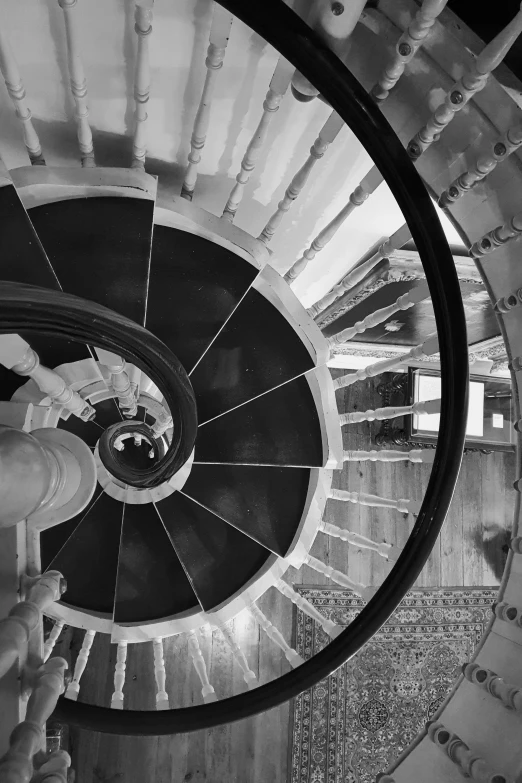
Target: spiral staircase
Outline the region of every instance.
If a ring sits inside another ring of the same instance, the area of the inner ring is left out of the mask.
[[[0,34],[0,67],[16,111],[0,143],[0,362],[2,389],[0,424],[16,429],[21,442],[66,454],[68,482],[78,478],[61,506],[40,505],[4,531],[2,565],[15,575],[63,574],[67,590],[42,608],[55,625],[42,648],[41,626],[35,632],[35,657],[49,660],[63,625],[85,630],[81,651],[53,715],[74,725],[115,734],[173,734],[217,725],[271,708],[325,677],[357,651],[385,621],[417,577],[442,526],[458,474],[464,439],[467,367],[463,310],[452,258],[431,202],[435,198],[458,230],[483,276],[504,337],[518,407],[521,282],[518,258],[521,129],[516,78],[500,65],[522,29],[521,13],[486,48],[437,0],[342,4],[303,4],[298,10],[308,23],[274,0],[261,9],[232,1],[190,9],[199,35],[203,18],[209,51],[198,86],[188,161],[169,167],[147,158],[147,135],[154,140],[153,101],[152,3],[136,3],[132,150],[123,133],[107,138],[90,130],[88,106],[98,96],[87,92],[84,42],[99,21],[78,3],[61,0],[62,35],[80,151],[46,153],[29,110],[31,84],[12,38],[29,29],[38,41],[38,25],[11,5]],[[522,683],[519,498],[517,494],[511,549],[491,624],[475,656],[425,731],[380,779],[382,783],[471,779],[499,783],[520,781],[519,716]],[[357,452],[350,446],[349,426],[355,422],[413,411],[337,413],[335,390],[439,352],[442,374],[441,426],[437,450]],[[209,177],[204,161],[219,140],[219,124],[211,115],[212,100],[234,95],[234,72],[226,64],[245,66],[245,34],[252,30],[274,48],[259,65],[265,99],[244,145],[235,185],[220,171]],[[320,330],[321,314],[412,237],[425,268],[426,279],[390,306],[343,330]],[[336,347],[431,296],[438,330],[410,352],[332,381],[329,369]],[[336,474],[345,461],[433,461],[432,476],[422,505],[336,489]],[[278,109],[290,105],[306,118],[319,111],[327,120],[313,130],[313,147],[263,211],[249,184],[254,172],[269,168]],[[409,512],[412,532],[403,551],[352,532],[325,522],[325,505],[341,499]],[[307,566],[361,596],[365,605],[357,619],[344,631],[305,600],[287,575]],[[390,561],[389,575],[381,586],[361,584],[310,554],[318,533],[368,549]],[[273,587],[321,624],[331,642],[309,662],[292,648],[291,629],[277,626],[258,604]],[[174,636],[187,639],[187,657],[201,684],[201,704],[170,710],[162,640]],[[231,630],[231,621],[246,612],[286,660],[281,678],[263,684]],[[82,698],[81,681],[97,633],[118,646],[111,703],[95,705]],[[125,662],[136,644],[148,644],[156,678],[155,711],[125,709]],[[242,694],[217,694],[206,667],[201,631],[218,628],[245,683]],[[337,147],[342,160],[345,122],[368,154],[336,194],[339,172],[320,173]],[[372,198],[399,209],[403,216],[384,239],[377,225],[368,237],[356,215],[371,215]],[[307,210],[332,197],[313,242],[304,222],[288,220],[313,187]],[[170,29],[170,7],[157,1],[153,29]]]

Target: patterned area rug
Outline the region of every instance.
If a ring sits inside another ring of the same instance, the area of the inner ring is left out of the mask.
[[[386,769],[410,742],[442,703],[461,671],[462,664],[470,659],[491,617],[491,606],[497,595],[497,588],[416,590],[409,593],[387,623],[359,653],[330,677],[294,700],[293,708],[290,783],[373,783],[377,774]],[[340,589],[300,587],[296,588],[324,614],[342,625],[349,625],[362,606],[362,601],[350,591]],[[295,648],[307,660],[328,643],[329,639],[318,624],[297,610]]]

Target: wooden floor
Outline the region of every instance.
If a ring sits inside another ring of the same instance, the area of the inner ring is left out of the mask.
[[[240,783],[282,783],[287,780],[289,704],[271,712],[218,729],[174,737],[149,738],[121,737],[71,730],[69,739],[77,783]],[[424,587],[498,585],[505,557],[503,549],[509,540],[514,501],[515,457],[510,453],[466,453],[459,480],[443,531],[416,585]],[[423,498],[432,466],[407,463],[382,464],[368,463],[347,463],[343,471],[335,475],[335,486],[390,497]],[[327,508],[328,521],[372,537],[402,546],[407,538],[413,522],[398,512],[329,501]],[[355,549],[319,533],[311,553],[355,579],[371,584],[380,584],[392,566],[374,553]],[[185,640],[174,638],[165,643],[168,687],[172,708],[201,703],[199,684],[188,657]],[[128,709],[153,709],[155,689],[151,643],[129,647],[125,692]],[[82,683],[81,700],[109,706],[116,651],[104,637],[96,637]],[[262,683],[289,669],[285,659],[265,636],[260,637],[253,621],[242,620],[235,623],[236,636]],[[209,667],[211,681],[222,699],[245,688],[238,667],[232,662],[220,634],[207,632],[201,646]],[[338,400],[341,411],[376,407],[380,400],[375,390],[378,380],[370,380],[343,391]],[[290,634],[293,605],[272,588],[259,604],[273,623]],[[345,428],[345,448],[368,449],[378,424],[365,423]],[[55,651],[75,661],[83,634],[69,629]],[[328,581],[309,567],[289,573],[289,582],[327,585]]]

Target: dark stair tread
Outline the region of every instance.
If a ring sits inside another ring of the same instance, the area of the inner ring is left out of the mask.
[[[112,614],[114,601],[123,512],[123,504],[102,491],[97,501],[91,508],[47,568],[59,570],[67,580],[67,590],[62,601],[79,609]]]
[[[40,547],[41,565],[42,571],[47,570],[51,563],[97,501],[102,491],[101,486],[97,483],[94,494],[89,504],[80,514],[65,522],[42,531],[40,534]]]
[[[155,226],[154,233],[146,326],[170,348],[189,372],[193,368],[241,299],[259,272],[255,267],[229,250],[204,238],[171,227]]]
[[[147,304],[147,293],[153,226],[154,202],[150,200],[120,197],[95,197],[68,200],[35,207],[30,210],[30,217],[63,288],[67,292],[95,301],[143,325]]]
[[[194,466],[182,492],[201,504],[276,554],[285,556],[299,527],[307,499],[311,469],[238,465],[199,465]]]
[[[144,622],[162,619],[190,609],[199,609],[197,599],[153,503],[142,505],[125,505],[114,609],[114,623]]]
[[[195,450],[195,463],[206,463],[246,464],[315,467],[323,466],[323,447],[320,421],[314,398],[306,377],[302,376],[199,427]]]
[[[314,365],[313,359],[296,331],[284,316],[257,290],[251,288],[192,373],[190,377],[198,405],[198,420],[202,423],[231,409],[294,378],[311,369]]]
[[[96,445],[104,430],[113,424],[123,421],[115,400],[111,398],[95,404],[96,416],[94,421],[85,422],[76,416],[72,415],[66,420],[61,419],[59,423],[59,427],[67,430],[78,436],[92,448]]]
[[[187,573],[201,605],[205,611],[211,610],[236,593],[257,573],[271,555],[266,549],[225,522],[214,514],[180,493],[175,493],[157,503],[157,508],[177,554]]]

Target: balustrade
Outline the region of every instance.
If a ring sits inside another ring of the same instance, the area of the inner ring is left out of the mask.
[[[334,380],[333,384],[335,389],[343,388],[354,384],[355,383],[391,370],[402,365],[406,365],[411,361],[419,361],[439,351],[438,339],[437,335],[432,335],[421,344],[413,348],[404,354],[377,362],[355,372],[344,375]]]
[[[370,409],[366,411],[357,411],[341,414],[339,418],[341,426],[347,424],[378,420],[387,420],[408,415],[428,415],[440,413],[441,402],[440,398],[435,400],[423,401],[417,402],[411,405],[403,406],[379,408],[375,410]]]
[[[0,761],[0,780],[6,783],[27,783],[31,780],[34,769],[33,764],[33,755],[42,750],[45,740],[44,725],[54,710],[59,696],[63,692],[64,682],[64,674],[68,664],[63,658],[55,657],[42,665],[35,674],[35,683],[27,704],[25,719],[12,730],[9,742],[9,749]],[[47,779],[47,783],[62,783],[61,778],[50,779],[46,777],[39,778],[42,782]]]
[[[232,15],[216,3],[215,4],[205,65],[207,70],[203,89],[194,124],[191,140],[191,148],[188,158],[188,164],[180,196],[188,200],[192,200],[197,178],[197,171],[201,158],[201,152],[205,144],[209,125],[211,104],[218,72],[222,68],[232,24]]]
[[[134,131],[132,168],[144,169],[147,149],[147,141],[146,126],[148,117],[147,108],[150,94],[151,78],[149,56],[149,37],[152,32],[153,0],[137,0],[135,8],[135,31],[138,38],[134,85],[135,112],[134,116],[135,126]]]
[[[274,585],[286,597],[290,599],[302,612],[316,621],[331,638],[335,638],[345,629],[326,617],[309,601],[302,595],[296,591],[287,583],[281,580]]]
[[[343,461],[377,461],[388,462],[409,461],[413,463],[433,463],[435,456],[435,449],[413,449],[409,451],[387,450],[384,449],[380,450],[363,451],[351,450],[346,450],[343,454]]]
[[[302,191],[316,162],[321,159],[330,145],[334,141],[344,124],[339,115],[333,111],[320,131],[311,148],[307,160],[294,176],[285,192],[283,198],[279,203],[277,209],[271,217],[261,233],[258,239],[266,244],[270,242],[283,218]]]
[[[522,614],[519,608],[506,602],[500,602],[493,605],[493,610],[496,617],[503,621],[514,625],[518,627],[522,627]]]
[[[270,125],[289,86],[293,68],[282,56],[278,61],[263,104],[263,114],[242,160],[240,170],[236,177],[236,182],[229,197],[223,212],[223,218],[232,223],[244,194],[245,187],[256,164],[265,143]]]
[[[43,662],[47,661],[50,657],[55,645],[58,638],[61,632],[64,627],[64,620],[57,620],[54,624],[52,629],[47,639],[44,644],[43,653]]]
[[[0,335],[0,364],[22,376],[32,378],[43,393],[51,399],[53,403],[60,405],[84,421],[89,421],[95,417],[96,413],[95,409],[76,392],[72,390],[56,372],[41,365],[38,356],[25,340],[15,334]]]
[[[111,698],[111,708],[116,709],[123,709],[124,703],[124,699],[123,688],[125,683],[127,651],[127,641],[120,641],[117,645],[117,652],[114,679],[114,691]]]
[[[487,45],[473,62],[469,70],[466,70],[461,80],[455,84],[446,95],[444,102],[438,107],[428,121],[409,143],[407,149],[408,153],[413,160],[418,159],[440,135],[454,117],[456,113],[464,107],[474,95],[485,87],[490,73],[500,64],[522,31],[522,8],[509,24]]]
[[[167,410],[163,409],[152,426],[151,428],[155,438],[158,438],[165,434],[166,431],[173,426],[173,418]]]
[[[395,509],[401,513],[412,514],[417,515],[420,509],[421,504],[417,501],[406,499],[399,499],[397,500],[359,492],[353,492],[331,488],[328,494],[329,498],[351,503],[369,506],[371,507]]]
[[[472,245],[469,252],[475,258],[479,258],[492,252],[502,245],[522,234],[522,211],[513,216],[510,220],[488,232]]]
[[[473,188],[475,184],[483,179],[495,169],[497,165],[504,160],[522,145],[522,123],[511,128],[496,140],[488,153],[480,155],[470,169],[459,175],[441,195],[438,202],[442,208],[449,207]]]
[[[330,291],[307,310],[308,314],[312,317],[315,318],[332,304],[345,293],[364,279],[378,263],[395,250],[398,249],[411,239],[411,232],[405,223],[401,228],[381,244],[375,253],[365,262],[357,265],[335,286]]]
[[[243,678],[249,690],[255,688],[258,684],[256,675],[250,668],[245,655],[237,642],[231,629],[226,625],[216,626],[224,638],[234,657],[243,672]]]
[[[304,663],[304,659],[288,644],[280,631],[272,624],[254,602],[249,608],[255,619],[266,634],[283,652],[290,665],[294,668]]]
[[[462,668],[463,674],[468,681],[476,685],[486,691],[501,702],[507,709],[516,711],[522,714],[522,688],[507,683],[498,675],[494,672],[475,663],[465,663]]]
[[[519,307],[522,303],[522,288],[517,289],[519,290],[510,293],[501,298],[495,303],[494,308],[496,312],[504,314],[515,308]]]
[[[383,181],[383,177],[375,166],[370,171],[351,194],[348,202],[330,223],[315,237],[310,246],[288,271],[283,278],[290,284],[304,271],[308,264],[333,238],[348,217],[358,206],[362,205]]]
[[[327,565],[318,559],[308,554],[304,562],[319,573],[323,574],[343,587],[350,589],[366,602],[370,601],[376,593],[377,588],[367,586],[361,583],[356,582],[343,573]]]
[[[217,696],[214,689],[209,680],[205,661],[200,648],[198,637],[196,631],[191,631],[188,636],[188,645],[189,653],[192,659],[194,667],[199,678],[202,686],[201,692],[203,697],[204,703],[208,703],[217,701]]]
[[[72,679],[68,685],[65,693],[65,697],[72,700],[77,701],[80,688],[80,681],[87,664],[89,655],[95,635],[95,631],[91,630],[87,630],[85,633],[82,645],[77,658]]]
[[[60,6],[63,10],[66,36],[70,84],[75,106],[75,114],[77,125],[77,134],[83,167],[95,167],[92,133],[89,123],[89,112],[87,98],[87,83],[82,60],[80,55],[78,22],[75,9],[77,5],[77,0],[58,0]]]
[[[424,0],[421,7],[415,14],[412,21],[405,32],[401,36],[397,42],[395,54],[391,62],[385,69],[379,81],[371,90],[371,95],[377,103],[382,103],[388,96],[390,91],[395,85],[403,74],[407,64],[411,61],[431,31],[435,21],[447,3],[447,0]]]
[[[139,388],[131,383],[126,362],[123,358],[111,352],[102,349],[96,348],[96,352],[99,362],[106,367],[109,373],[109,383],[117,398],[119,406],[126,417],[131,418],[135,417],[137,413],[137,398],[139,395]]]
[[[166,691],[166,673],[164,659],[163,641],[162,638],[155,638],[153,642],[154,668],[155,678],[157,688],[156,697],[156,710],[165,710],[170,709],[168,695]]]
[[[420,283],[420,284],[398,298],[395,303],[383,308],[379,309],[365,317],[362,321],[356,322],[353,326],[343,330],[327,339],[330,348],[352,339],[357,335],[386,321],[389,317],[402,310],[406,310],[423,300],[429,298],[430,294],[427,283]]]
[[[448,730],[442,723],[435,721],[427,724],[427,731],[429,739],[446,754],[451,761],[456,765],[463,776],[480,783],[510,783],[510,780],[503,775],[495,773],[491,770],[486,761],[471,750],[467,744],[457,735]]]
[[[319,529],[329,536],[339,538],[347,543],[360,549],[367,549],[375,552],[389,561],[394,562],[397,560],[400,554],[400,550],[393,545],[383,542],[376,542],[360,534],[349,531],[324,521]],[[349,494],[359,494],[357,493],[346,493]]]
[[[0,67],[8,93],[13,103],[16,114],[20,120],[25,145],[32,165],[45,165],[45,163],[39,139],[33,125],[31,112],[27,105],[25,90],[15,58],[5,31],[5,26],[2,22],[0,26]]]
[[[25,578],[23,583],[26,593],[26,599],[14,605],[11,609],[8,616],[0,621],[0,679],[12,667],[16,660],[24,659],[30,637],[39,627],[42,621],[42,612],[55,601],[59,600],[66,589],[66,583],[61,573],[57,571],[48,571],[44,575],[33,578]]]

